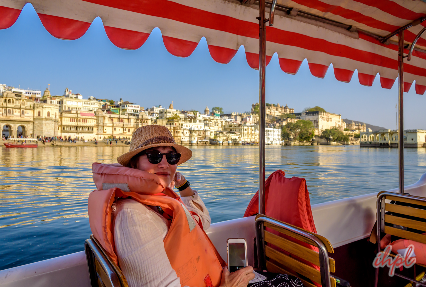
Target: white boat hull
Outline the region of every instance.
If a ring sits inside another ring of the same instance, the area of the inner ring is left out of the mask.
[[[325,236],[331,243],[334,249],[359,240],[369,236],[375,221],[376,207],[376,193],[314,205],[312,207],[313,215],[318,234]],[[90,287],[90,283],[86,259],[84,251],[1,271],[0,272],[0,287],[48,287],[53,286],[73,287],[77,286],[84,287]],[[213,224],[207,232],[221,256],[226,259],[226,243],[228,238],[243,238],[247,239],[249,264],[254,265],[254,240],[255,236],[254,217],[247,217]],[[406,192],[413,195],[426,197],[426,174],[424,174],[418,182],[405,188]],[[398,192],[397,188],[389,191]]]

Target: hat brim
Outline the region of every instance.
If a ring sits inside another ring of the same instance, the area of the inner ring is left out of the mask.
[[[117,158],[118,163],[119,163],[124,166],[128,166],[129,163],[132,158],[136,155],[144,150],[155,147],[159,147],[166,146],[173,147],[175,148],[177,152],[181,154],[181,157],[177,165],[179,165],[185,162],[191,158],[192,156],[192,151],[189,149],[183,146],[173,143],[159,143],[157,144],[151,144],[134,150],[126,153],[122,155]]]

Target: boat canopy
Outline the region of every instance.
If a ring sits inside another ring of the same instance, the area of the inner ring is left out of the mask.
[[[312,75],[323,78],[332,63],[336,80],[350,82],[356,68],[358,72],[358,80],[362,85],[371,86],[377,74],[380,75],[381,86],[388,89],[392,87],[398,75],[398,31],[402,28],[410,27],[405,32],[405,48],[408,49],[426,23],[426,3],[420,0],[277,0],[274,19],[274,27],[266,27],[266,59],[268,64],[274,52],[278,54],[280,67],[285,73],[296,74],[303,60],[307,59]],[[96,16],[102,19],[106,33],[113,44],[124,49],[137,49],[142,46],[155,27],[160,28],[166,49],[175,56],[188,57],[194,50],[202,37],[206,38],[212,59],[220,63],[228,63],[233,58],[240,46],[244,46],[248,64],[255,69],[259,69],[259,24],[257,18],[259,14],[258,0],[137,0],[128,1],[116,0],[0,0],[0,29],[6,29],[14,24],[25,4],[30,2],[37,12],[42,23],[48,32],[58,38],[71,40],[80,38],[87,30]],[[415,80],[416,94],[423,94],[426,90],[426,33],[418,39],[410,61],[404,64],[404,89],[407,93]]]

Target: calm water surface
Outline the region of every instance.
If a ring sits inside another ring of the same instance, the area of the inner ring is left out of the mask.
[[[91,162],[115,163],[117,157],[127,151],[128,147],[40,147],[36,149],[12,149],[0,148],[0,270],[83,250],[84,240],[91,234],[87,214],[87,200],[89,193],[96,187],[92,181]],[[296,176],[306,178],[312,204],[398,187],[397,149],[358,148],[360,146],[320,146],[298,147],[277,147],[267,146],[266,151],[266,171],[267,175],[278,169],[283,169],[288,177]],[[192,147],[194,157],[178,169],[201,194],[214,222],[238,218],[242,216],[247,205],[258,188],[258,147]],[[407,185],[416,182],[426,171],[426,149],[406,149],[405,154],[405,181]]]

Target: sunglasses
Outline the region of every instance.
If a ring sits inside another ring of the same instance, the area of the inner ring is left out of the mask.
[[[166,157],[167,162],[171,165],[175,165],[179,162],[181,155],[180,153],[174,152],[162,153],[158,151],[152,150],[154,151],[148,151],[145,153],[147,156],[148,161],[152,164],[158,164],[162,161],[163,157],[164,154]]]

